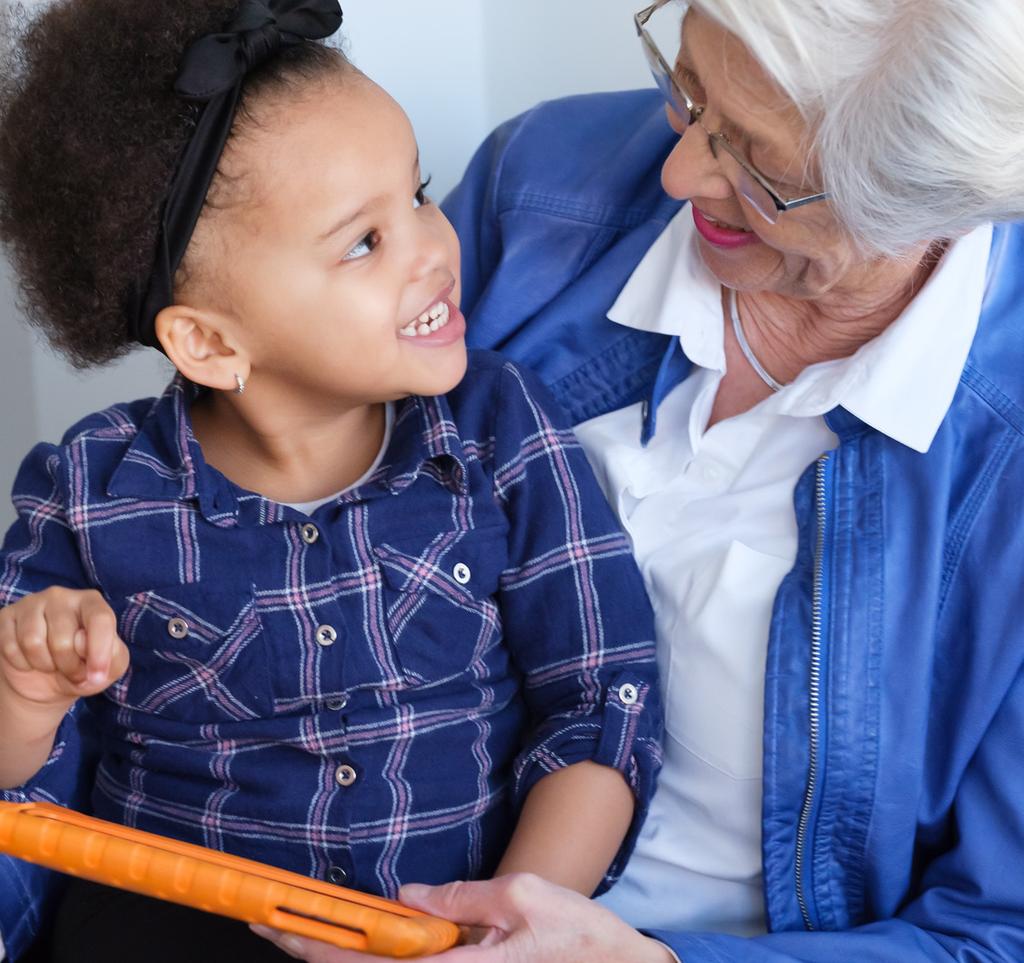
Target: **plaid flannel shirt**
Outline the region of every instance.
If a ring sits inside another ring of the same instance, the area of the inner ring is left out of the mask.
[[[101,746],[91,804],[96,815],[391,897],[403,881],[438,882],[489,874],[503,852],[524,797],[541,776],[588,759],[620,770],[636,796],[636,818],[604,885],[620,873],[647,809],[659,766],[661,725],[652,615],[629,548],[565,419],[534,377],[491,354],[473,351],[464,383],[443,398],[411,397],[398,405],[392,438],[379,469],[363,484],[307,515],[236,486],[205,462],[188,420],[193,387],[177,377],[162,397],[111,408],[75,425],[60,446],[41,444],[27,457],[15,484],[16,521],[0,553],[0,605],[55,584],[100,590],[113,608],[132,659],[127,675],[86,707],[96,720]],[[30,783],[4,797],[61,800],[68,778],[60,758],[75,722],[69,713],[49,762]]]

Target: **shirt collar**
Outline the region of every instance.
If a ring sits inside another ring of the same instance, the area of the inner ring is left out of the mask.
[[[975,334],[981,312],[992,229],[986,224],[954,242],[917,296],[888,328],[849,358],[809,366],[793,383],[763,403],[781,414],[816,417],[840,406],[881,433],[920,452],[927,451],[952,402]],[[609,319],[624,326],[678,337],[685,355],[698,366],[724,373],[723,320],[720,286],[701,259],[689,205],[683,208],[645,255],[608,313]]]
[[[428,476],[457,495],[468,493],[467,457],[446,396],[431,397],[411,396],[401,402],[396,412],[391,442],[379,467],[367,481],[367,485],[379,485],[394,494],[401,492],[422,475]],[[362,489],[354,489],[342,495],[341,502],[360,500]]]
[[[249,508],[243,513],[262,523],[280,520],[287,510],[268,499],[245,491],[206,463],[192,429],[190,414],[191,403],[203,390],[177,374],[143,419],[134,439],[112,474],[106,490],[111,497],[129,497],[146,500],[196,500],[205,519],[221,526],[238,524],[240,508]],[[341,503],[363,500],[375,485],[381,493],[402,491],[423,473],[458,495],[469,491],[465,451],[446,398],[424,398],[412,395],[398,406],[392,438],[382,463],[364,485],[342,495]]]

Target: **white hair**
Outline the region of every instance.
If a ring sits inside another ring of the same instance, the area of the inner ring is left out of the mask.
[[[984,223],[1024,218],[1024,2],[1020,0],[695,0],[694,5],[740,39],[811,124],[813,148],[836,212],[853,238],[866,250],[895,257],[924,242],[956,236]]]

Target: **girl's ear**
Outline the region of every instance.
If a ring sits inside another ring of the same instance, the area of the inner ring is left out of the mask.
[[[252,363],[243,347],[234,340],[218,315],[179,305],[173,305],[161,310],[155,321],[156,334],[167,356],[182,375],[196,384],[224,391],[235,391],[239,380],[248,381]]]

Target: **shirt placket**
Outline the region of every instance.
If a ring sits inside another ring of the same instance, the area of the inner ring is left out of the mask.
[[[332,538],[332,530],[344,531],[343,521],[331,526],[313,518],[303,522],[287,524],[285,538],[291,542],[293,569],[299,575],[290,587],[296,607],[303,610],[299,622],[303,628],[302,688],[309,694],[316,716],[309,730],[317,743],[306,747],[321,756],[321,775],[309,804],[310,838],[325,840],[313,854],[318,876],[336,885],[350,885],[356,874],[350,847],[336,842],[340,831],[345,837],[352,821],[352,793],[359,791],[362,773],[352,754],[346,732],[351,694],[346,687],[343,668],[345,650],[351,639],[338,592],[328,589],[340,560],[334,557],[343,540]]]

